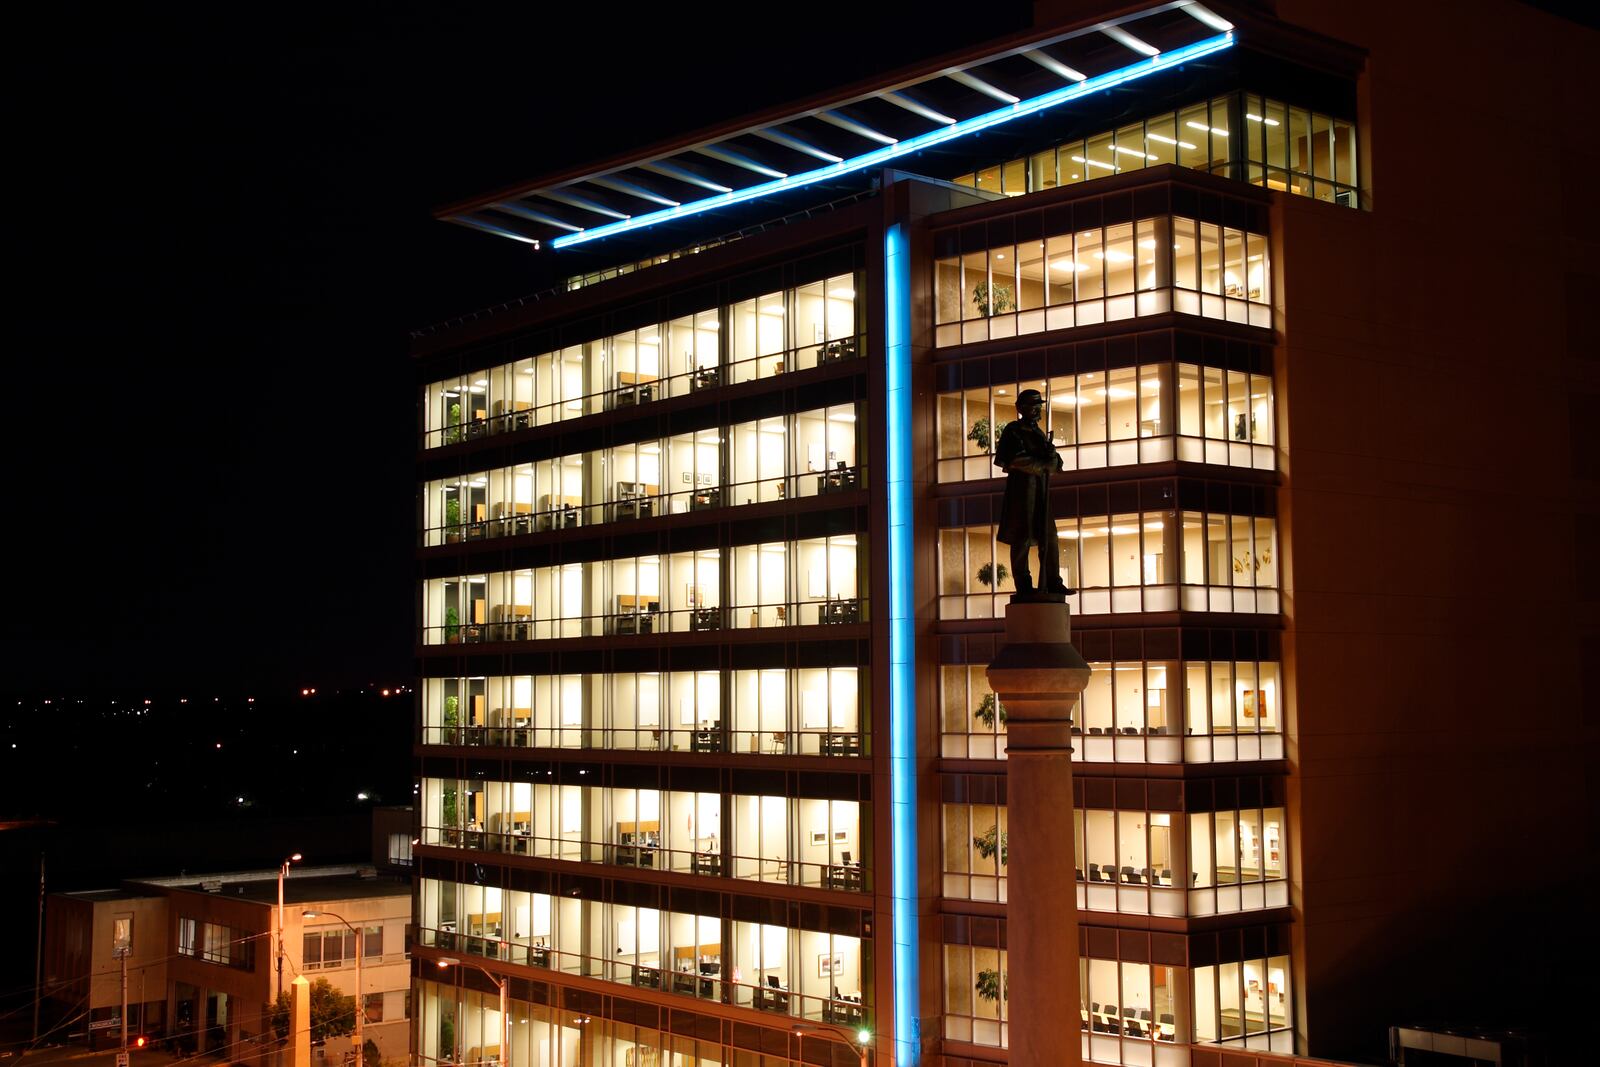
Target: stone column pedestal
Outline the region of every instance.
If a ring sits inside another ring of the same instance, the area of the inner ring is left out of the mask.
[[[1009,1059],[1015,1065],[1079,1065],[1082,1059],[1072,768],[1071,718],[1090,677],[1089,666],[1070,642],[1070,614],[1064,599],[1036,593],[1024,602],[1013,601],[1006,609],[1005,642],[986,674],[1006,715],[1008,809],[1007,906]]]

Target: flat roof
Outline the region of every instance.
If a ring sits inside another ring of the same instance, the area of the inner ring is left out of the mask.
[[[314,868],[292,868],[284,882],[284,901],[288,904],[410,896],[410,877],[384,874],[365,876],[360,872],[374,869],[369,865],[345,865]],[[95,892],[127,892],[130,896],[153,895],[139,890],[143,887],[155,892],[162,890],[181,890],[228,898],[277,904],[277,870],[206,873],[129,880],[121,889]]]
[[[604,240],[637,251],[692,244],[711,224],[718,232],[869,189],[885,167],[916,170],[919,162],[934,175],[959,173],[980,135],[992,141],[1001,128],[1144,77],[1181,66],[1233,47],[1233,22],[1195,0],[1179,0],[1117,12],[1064,29],[1031,30],[838,91],[830,96],[745,119],[445,207],[435,214],[442,220],[543,248],[569,249]],[[637,237],[652,230],[648,247]]]

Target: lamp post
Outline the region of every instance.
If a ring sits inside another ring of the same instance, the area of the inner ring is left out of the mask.
[[[510,1062],[510,1026],[508,989],[510,976],[499,976],[474,961],[466,961],[466,965],[474,967],[496,984],[498,990],[501,1027],[500,1063],[507,1066]],[[455,957],[445,957],[437,960],[437,964],[440,969],[445,969],[453,965],[462,965],[464,961]]]
[[[803,1048],[804,1036],[809,1033],[831,1034],[840,1038],[859,1054],[861,1067],[868,1067],[868,1048],[872,1035],[870,1030],[862,1028],[852,1032],[843,1027],[828,1023],[796,1022],[791,1027],[792,1031],[798,1035],[800,1040],[799,1048],[800,1058],[803,1065]]]
[[[362,979],[362,962],[364,955],[364,941],[363,930],[354,927],[340,915],[329,911],[319,910],[307,910],[302,912],[303,918],[329,917],[336,919],[354,934],[356,943],[355,1004],[355,1021],[356,1067],[365,1067],[364,1058],[364,1020],[365,1012]]]
[[[302,860],[302,855],[296,852],[284,859],[279,869],[277,884],[276,946],[276,994],[281,998],[283,990],[284,942],[283,936],[284,900],[284,883],[291,864]]]

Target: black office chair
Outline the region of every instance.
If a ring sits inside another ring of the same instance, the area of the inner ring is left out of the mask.
[[[1154,871],[1150,867],[1142,868],[1142,873],[1146,883],[1153,886],[1158,884]]]
[[[1091,735],[1100,735],[1103,733],[1102,728],[1093,726],[1088,727],[1088,733]]]
[[[1199,874],[1198,872],[1191,872],[1191,888],[1197,887]]]
[[[843,851],[841,855],[842,861],[845,865],[851,863],[851,851]]]
[[[1076,881],[1081,882],[1086,881],[1083,869],[1081,868],[1075,868]]]
[[[1114,883],[1119,881],[1118,873],[1116,867],[1109,865],[1101,869],[1108,881]]]
[[[1135,1016],[1135,1009],[1127,1008],[1123,1012],[1124,1019],[1123,1024],[1124,1033],[1128,1036],[1135,1037],[1143,1037],[1144,1033],[1141,1025]]]
[[[1114,1034],[1121,1034],[1121,1029],[1117,1014],[1118,1010],[1116,1005],[1110,1005],[1108,1004],[1105,1009],[1105,1018],[1106,1032]]]
[[[779,989],[780,985],[778,976],[772,975],[767,975],[766,979],[768,986],[773,989]]]
[[[1122,866],[1122,879],[1124,883],[1135,885],[1140,885],[1144,884],[1143,880],[1139,874],[1130,866]]]
[[[1170,886],[1172,882],[1172,871],[1169,869],[1163,869],[1161,872],[1161,878],[1163,883]]]
[[[1120,732],[1124,735],[1130,735],[1135,736],[1138,734],[1138,730],[1134,727],[1126,726],[1121,728]]]

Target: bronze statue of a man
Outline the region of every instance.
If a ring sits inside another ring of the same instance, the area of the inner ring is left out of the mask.
[[[1013,579],[1018,595],[1036,591],[1029,568],[1028,547],[1037,544],[1040,569],[1040,592],[1062,595],[1070,593],[1060,578],[1058,538],[1049,506],[1049,478],[1063,467],[1055,446],[1039,424],[1044,399],[1037,389],[1024,389],[1017,397],[1018,419],[1007,424],[1001,432],[994,455],[994,464],[1008,473],[997,537],[998,542],[1009,545]]]

